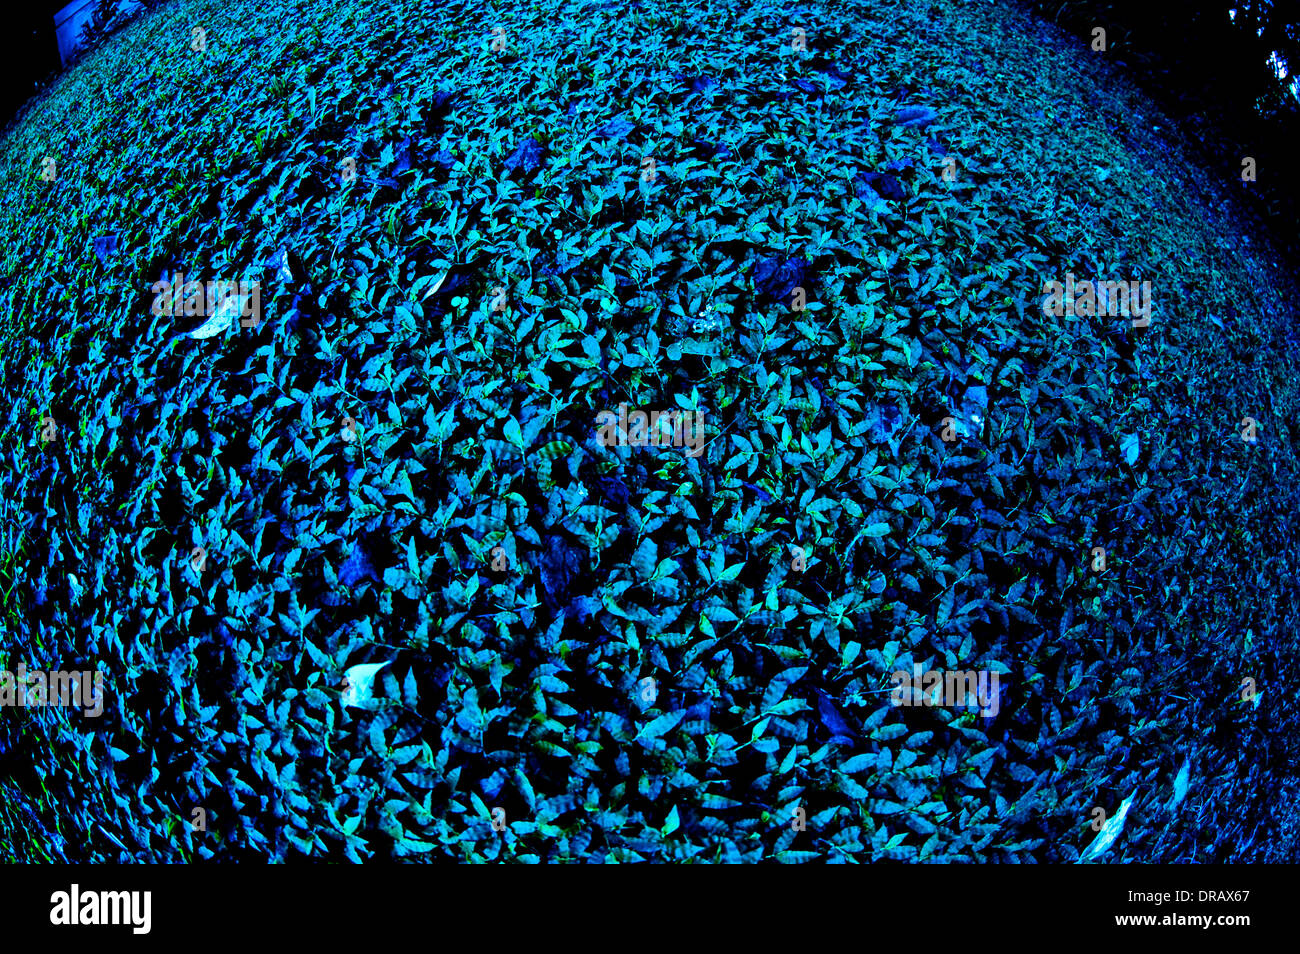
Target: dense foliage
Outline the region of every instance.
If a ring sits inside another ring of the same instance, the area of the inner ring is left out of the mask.
[[[58,708],[0,709],[0,841],[15,858],[930,861],[1075,861],[1093,840],[1094,808],[1127,815],[1103,861],[1295,860],[1297,378],[1293,286],[1266,253],[1254,254],[1225,201],[1235,184],[1207,176],[1176,131],[1104,58],[1042,22],[986,4],[599,4],[544,0],[521,9],[442,1],[310,3],[186,0],[146,13],[73,68],[0,148],[4,326],[0,558],[4,667],[104,668],[110,695],[101,719]],[[196,340],[196,318],[153,314],[153,283],[173,275],[261,282],[261,321]],[[1068,274],[1152,281],[1152,322],[1043,316],[1041,286]],[[890,672],[914,666],[1001,673],[998,714],[889,704]],[[706,411],[707,451],[600,446],[595,415],[618,406]],[[1240,439],[1243,417],[1259,422],[1258,441]]]
[[[1198,159],[1225,177],[1240,174],[1242,157],[1253,157],[1259,173],[1243,190],[1247,206],[1271,227],[1273,241],[1285,249],[1292,263],[1300,259],[1300,235],[1295,225],[1300,216],[1300,179],[1293,174],[1293,144],[1300,139],[1300,0],[1094,0],[1032,0],[1032,7],[1090,43],[1098,27],[1106,31],[1107,56],[1124,64],[1126,70],[1175,117],[1185,132],[1201,142]]]

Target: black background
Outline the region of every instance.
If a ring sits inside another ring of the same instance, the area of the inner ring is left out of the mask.
[[[34,2],[20,0],[4,6],[5,24],[3,31],[3,56],[0,62],[0,126],[7,125],[22,104],[37,93],[37,85],[53,78],[61,68],[54,25],[54,15],[70,0],[38,0]]]

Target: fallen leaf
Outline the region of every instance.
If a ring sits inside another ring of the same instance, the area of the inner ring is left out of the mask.
[[[1174,792],[1173,797],[1169,806],[1171,810],[1177,807],[1184,799],[1189,789],[1190,769],[1190,759],[1183,764],[1174,781]]]
[[[1077,863],[1083,863],[1098,857],[1110,848],[1123,830],[1127,813],[1132,803],[1134,795],[1130,795],[1121,804],[1118,811],[1104,823],[1096,838],[1080,856]]]
[[[373,685],[376,674],[391,663],[389,662],[375,664],[360,664],[349,668],[345,674],[345,688],[341,698],[341,707],[370,708],[373,701]]]

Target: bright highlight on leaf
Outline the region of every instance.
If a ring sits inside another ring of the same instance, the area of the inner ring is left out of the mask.
[[[1190,771],[1191,760],[1189,758],[1181,767],[1174,781],[1174,793],[1169,807],[1171,810],[1177,807],[1184,799],[1189,789]]]
[[[1130,465],[1136,464],[1140,451],[1140,438],[1135,434],[1126,435],[1121,439],[1120,448],[1126,462]]]
[[[374,679],[379,671],[390,665],[390,661],[377,664],[360,664],[349,668],[345,674],[345,688],[341,698],[341,707],[372,708],[375,701],[372,696]]]
[[[1136,792],[1124,800],[1115,814],[1106,821],[1095,839],[1080,856],[1077,863],[1083,863],[1097,858],[1111,847],[1122,831],[1124,826],[1127,814]]]

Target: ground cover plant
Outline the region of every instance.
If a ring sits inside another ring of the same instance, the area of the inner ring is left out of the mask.
[[[1293,282],[1233,216],[1232,188],[1194,163],[1178,130],[1096,51],[1014,5],[656,3],[233,2],[179,0],[142,14],[72,68],[0,144],[4,407],[0,504],[0,669],[102,669],[108,676],[103,716],[57,707],[0,707],[0,845],[21,860],[216,860],[1000,862],[1296,860],[1296,352]],[[1046,281],[1149,280],[1149,320],[1045,314]],[[892,704],[893,674],[915,669],[997,673],[998,697],[984,709]],[[688,413],[703,426],[704,448],[603,444],[596,416],[621,406]],[[258,283],[259,307],[156,308],[157,288],[183,279]]]

